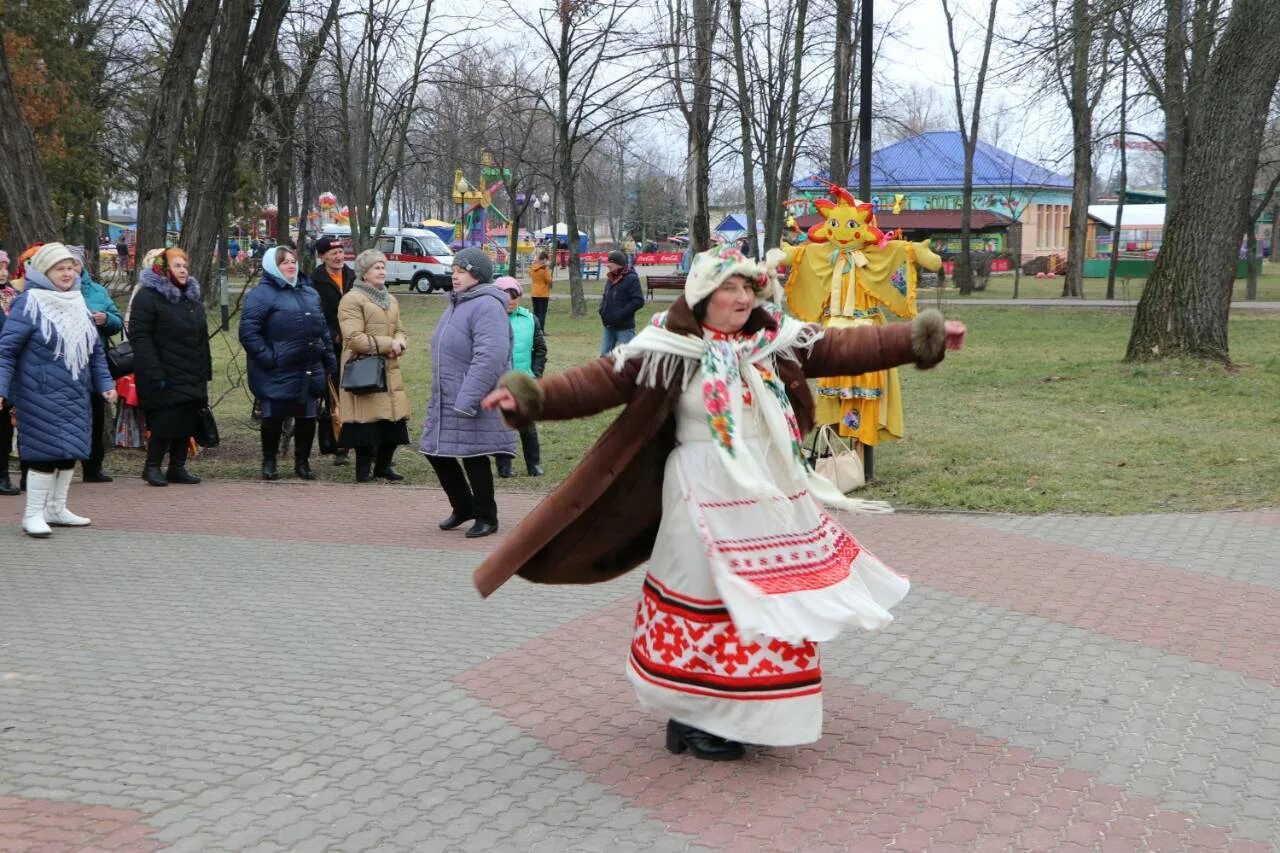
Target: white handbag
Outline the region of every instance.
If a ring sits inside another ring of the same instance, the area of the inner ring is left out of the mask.
[[[865,476],[862,461],[854,448],[839,437],[831,426],[825,425],[820,427],[814,441],[814,468],[816,473],[831,482],[841,493],[846,494],[861,488],[865,485]]]

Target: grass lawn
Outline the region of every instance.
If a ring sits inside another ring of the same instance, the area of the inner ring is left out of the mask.
[[[1023,274],[1019,283],[1019,298],[1061,298],[1064,277],[1040,279]],[[1263,274],[1259,278],[1257,301],[1280,301],[1280,264],[1263,263]],[[980,299],[1009,299],[1013,297],[1014,276],[1010,273],[991,276],[986,290],[973,293],[969,298]],[[1140,298],[1146,279],[1116,279],[1116,298],[1122,300],[1136,300]],[[1084,294],[1086,299],[1106,299],[1106,277],[1084,279]],[[1245,279],[1239,279],[1234,282],[1232,301],[1245,301],[1247,283]],[[925,290],[920,292],[922,300],[935,294],[936,290]],[[949,288],[946,292],[947,297],[959,297],[958,291]]]
[[[902,371],[908,435],[905,440],[877,448],[877,482],[860,494],[890,500],[899,506],[1023,512],[1151,512],[1275,505],[1280,497],[1280,314],[1238,313],[1231,320],[1231,344],[1238,371],[1182,362],[1141,365],[1120,364],[1129,329],[1130,312],[1065,307],[1053,310],[962,306],[951,312],[970,326],[967,347],[933,372]],[[211,389],[224,441],[192,464],[200,474],[225,477],[256,477],[260,448],[243,371],[243,357],[233,329],[214,338],[215,380]],[[443,295],[399,294],[412,345],[403,365],[414,412],[409,431],[416,442],[430,386],[428,339],[446,301]],[[589,419],[540,425],[546,478],[499,481],[500,489],[545,489],[564,478],[613,416],[609,413]],[[549,371],[561,371],[598,354],[599,326],[593,310],[584,318],[572,319],[568,300],[552,300],[548,321]],[[435,485],[434,477],[414,445],[399,451],[396,463],[412,483]],[[107,463],[119,474],[142,468],[139,451],[115,451]],[[352,467],[336,468],[320,457],[314,466],[322,480],[350,481]]]

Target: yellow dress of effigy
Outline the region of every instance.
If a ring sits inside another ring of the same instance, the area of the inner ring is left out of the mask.
[[[785,290],[788,310],[799,319],[837,328],[867,324],[882,325],[892,316],[907,319],[915,316],[918,267],[934,272],[941,267],[941,258],[929,248],[928,241],[914,242],[890,238],[876,225],[873,204],[856,201],[844,188],[832,186],[831,193],[835,200],[820,199],[814,202],[825,221],[808,230],[808,243],[784,247],[790,271]],[[839,434],[873,447],[883,440],[898,439],[904,435],[903,412],[897,369],[861,375],[819,379],[816,407],[817,424],[837,425]]]

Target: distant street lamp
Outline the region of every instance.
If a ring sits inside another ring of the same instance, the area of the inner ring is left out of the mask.
[[[541,229],[541,207],[542,205],[540,197],[534,196],[533,201],[535,228],[534,227],[535,232]]]

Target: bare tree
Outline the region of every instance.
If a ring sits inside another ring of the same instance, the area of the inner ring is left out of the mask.
[[[663,0],[664,14],[669,23],[669,38],[664,48],[669,57],[664,64],[675,94],[676,104],[686,124],[686,183],[688,195],[690,249],[695,252],[705,251],[711,245],[709,199],[713,98],[712,70],[720,7],[719,0]]]
[[[765,245],[778,245],[786,219],[784,203],[790,196],[800,148],[803,141],[815,126],[829,99],[829,93],[824,87],[829,80],[829,52],[825,54],[807,42],[810,7],[808,0],[764,0],[755,18],[744,22],[743,40],[750,100],[738,106],[748,111],[764,192]],[[807,56],[815,57],[807,67],[805,62]]]
[[[292,214],[294,189],[295,142],[298,136],[296,125],[299,107],[307,94],[316,68],[325,51],[329,49],[330,34],[337,18],[340,0],[328,0],[328,5],[317,24],[313,16],[304,14],[298,16],[299,27],[291,34],[296,53],[296,68],[290,67],[285,57],[277,50],[270,59],[271,90],[273,97],[261,101],[261,112],[274,132],[277,146],[273,171],[279,240],[283,242],[289,241],[288,224]],[[305,204],[299,211],[299,236],[305,230],[304,221]]]
[[[1138,306],[1126,354],[1128,360],[1185,356],[1229,362],[1228,315],[1240,240],[1248,221],[1268,109],[1280,80],[1280,5],[1271,0],[1237,0],[1227,9],[1214,0],[1193,0],[1191,27],[1185,28],[1182,0],[1166,2],[1165,79],[1153,77],[1147,56],[1136,53],[1140,72],[1161,88],[1166,112],[1170,191],[1162,246]],[[1197,97],[1185,97],[1188,79]],[[1206,93],[1230,93],[1230,97],[1208,97]],[[1183,78],[1184,62],[1191,72]]]
[[[435,0],[366,0],[355,17],[358,42],[353,50],[343,43],[349,31],[341,21],[335,29],[334,66],[341,111],[340,120],[346,197],[349,205],[352,239],[357,252],[369,247],[386,225],[394,188],[405,168],[408,130],[419,101],[418,95],[433,57],[447,36],[429,40]],[[394,70],[398,63],[404,63],[407,70],[400,76]]]
[[[559,0],[552,9],[532,7],[518,0],[505,0],[507,12],[527,29],[551,61],[548,76],[530,89],[554,118],[558,167],[556,193],[563,206],[568,234],[570,289],[573,316],[585,316],[586,304],[580,269],[578,191],[580,172],[589,154],[617,129],[655,106],[636,107],[634,91],[648,85],[654,69],[635,60],[650,49],[627,26],[628,16],[640,0],[614,0],[605,3],[592,0]]]
[[[967,116],[964,99],[961,59],[957,39],[955,17],[950,0],[942,0],[952,64],[954,93],[957,119],[964,151],[961,221],[960,254],[955,269],[955,281],[961,294],[968,295],[974,288],[970,243],[973,188],[973,164],[978,141],[984,91],[995,28],[998,0],[988,0],[988,15],[984,31],[982,56],[973,81],[973,95]]]
[[[235,164],[254,114],[254,105],[259,99],[259,87],[290,0],[224,0],[211,54],[208,88],[187,196],[187,205],[183,218],[182,245],[191,257],[191,274],[207,280],[212,269],[215,242],[226,224],[230,198],[236,182]],[[207,290],[210,299],[216,298],[215,288]]]
[[[4,46],[0,43],[0,149],[5,153],[0,159],[0,201],[8,224],[12,245],[21,248],[38,239],[45,240],[61,231],[54,215],[48,179],[41,162],[36,138],[24,119],[14,87]]]
[[[856,9],[854,0],[835,0],[835,41],[830,128],[829,178],[836,186],[845,186],[848,182],[852,151],[854,60],[854,46],[858,38],[854,25]]]
[[[1128,186],[1128,162],[1127,143],[1129,94],[1128,90],[1129,58],[1126,52],[1121,63],[1121,81],[1118,147],[1119,155],[1119,183],[1117,204],[1108,269],[1106,292],[1106,299],[1111,300],[1115,299],[1115,285],[1119,256],[1119,243]]]
[[[219,2],[189,2],[177,22],[173,40],[147,121],[147,130],[138,159],[136,251],[139,263],[147,249],[165,246],[165,225],[174,192],[175,163],[184,128],[190,121],[195,95],[195,82],[219,9]]]
[[[728,0],[730,23],[730,36],[739,123],[739,142],[747,232],[746,236],[753,255],[757,254],[759,239],[757,231],[758,220],[755,173],[756,167],[752,134],[752,103],[749,91],[745,54],[743,42],[744,34],[742,8],[742,0]]]

